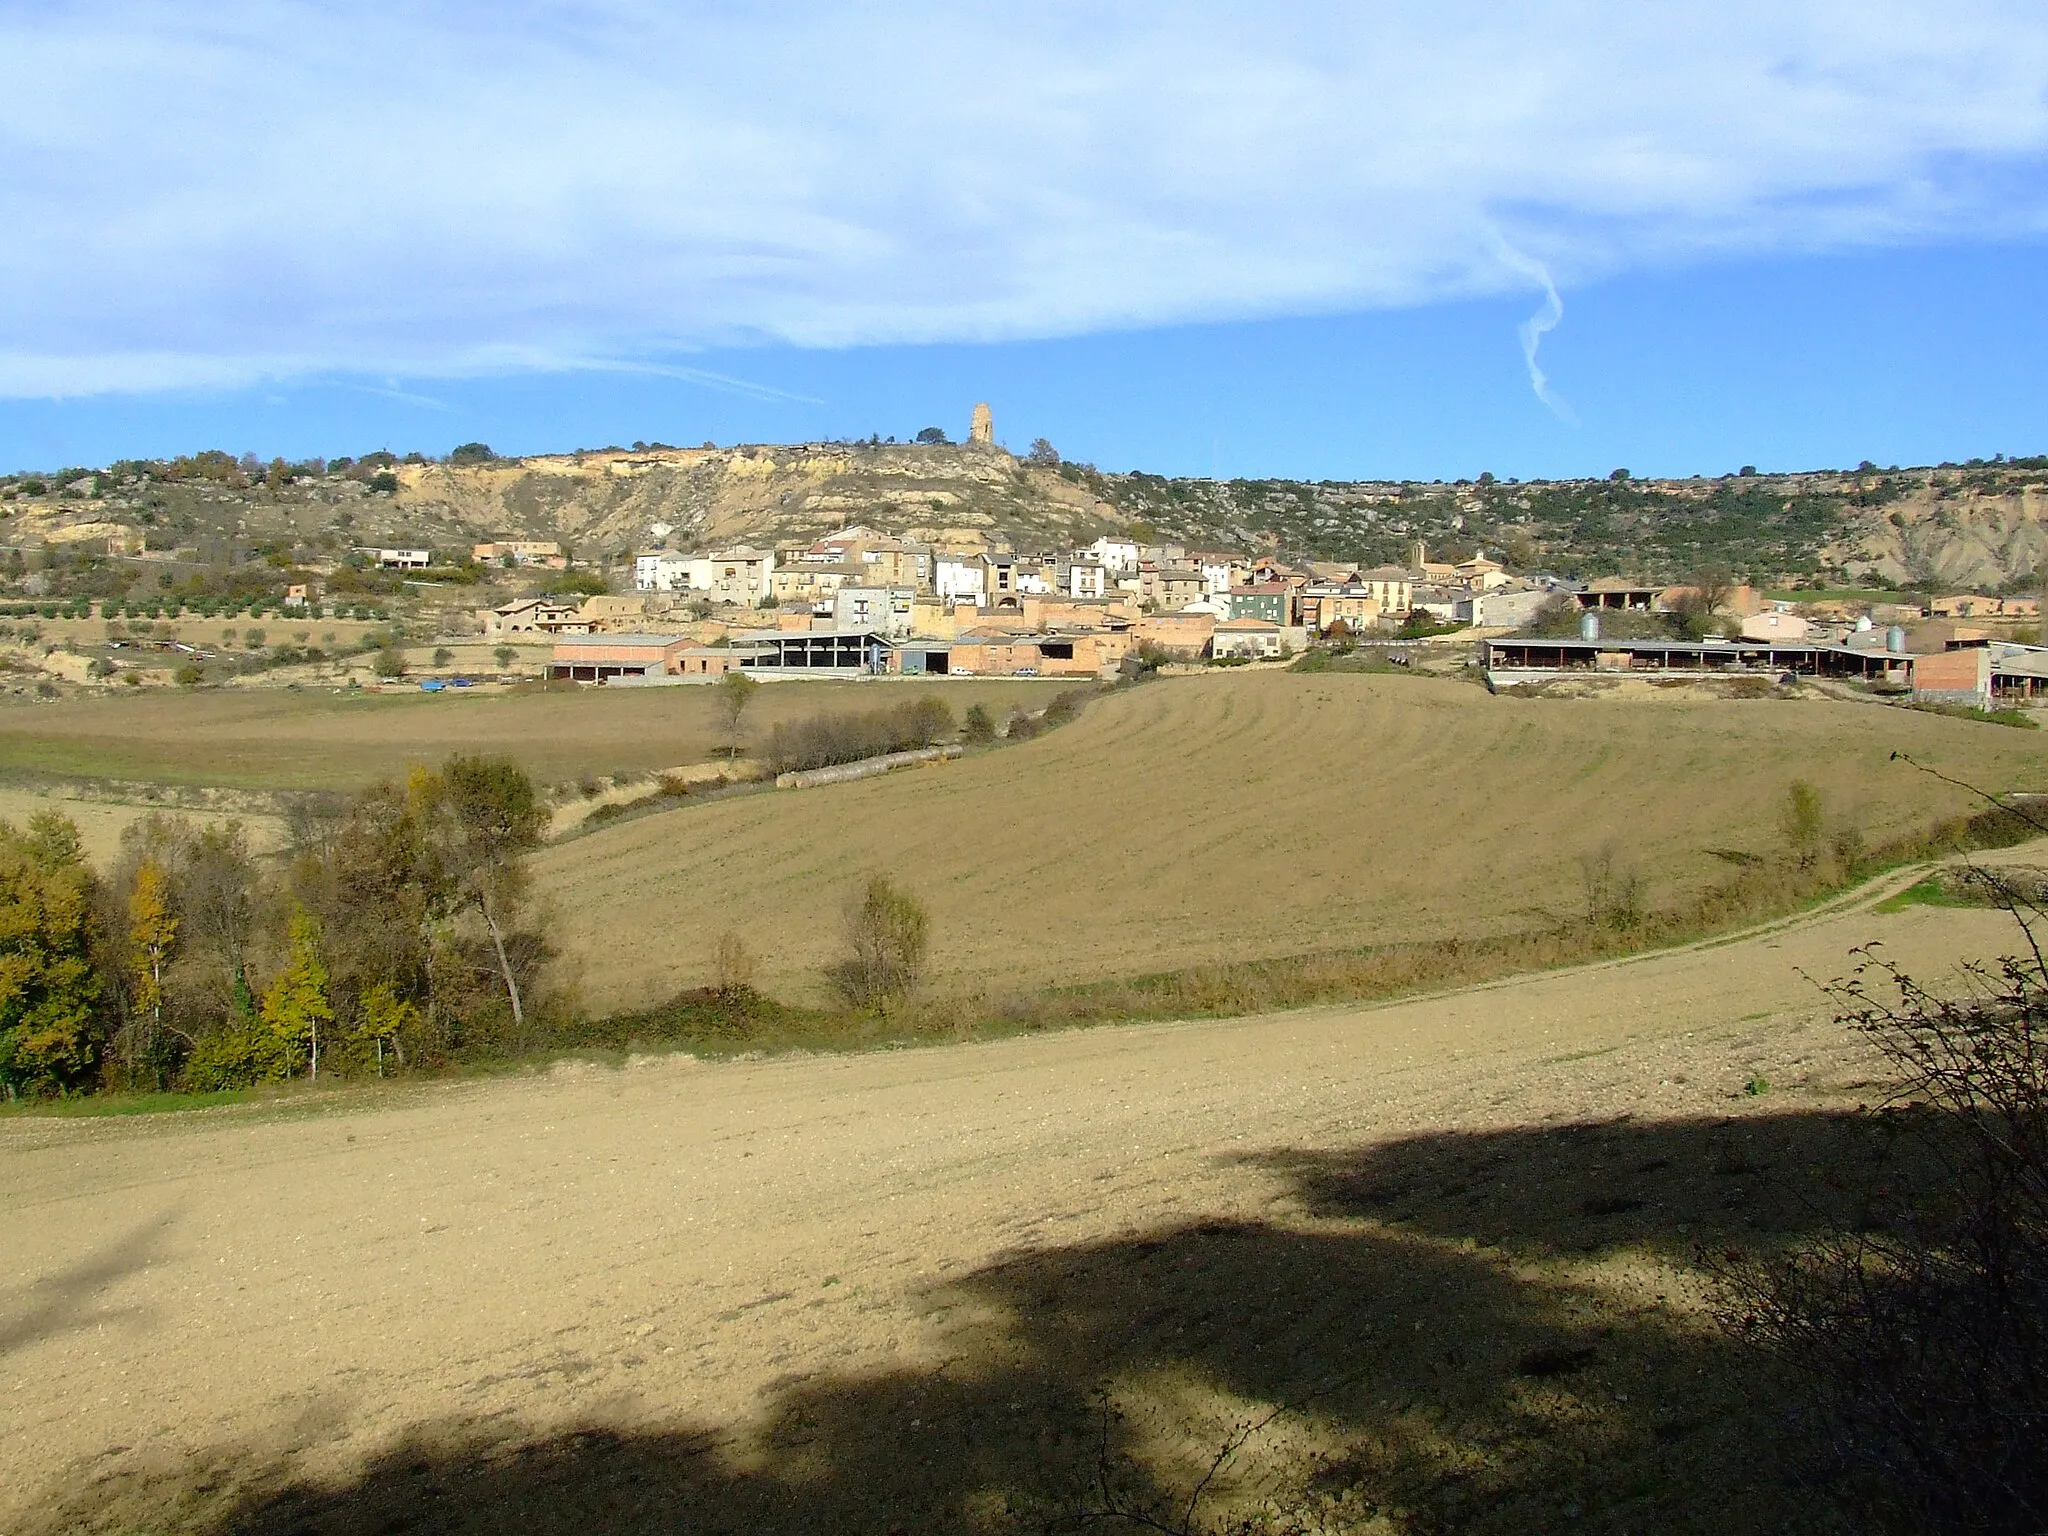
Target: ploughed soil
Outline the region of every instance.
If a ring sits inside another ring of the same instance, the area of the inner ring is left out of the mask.
[[[1872,1060],[1809,979],[1842,975],[1871,938],[1925,980],[2016,939],[1997,912],[1858,907],[1739,940],[1388,1006],[1092,1031],[885,1053],[703,1065],[682,1056],[144,1118],[0,1120],[1,1531],[920,1531],[1066,1528],[1121,1509],[1186,1529],[1429,1530],[1826,1528],[1830,1518],[1773,1371],[1734,1352],[1704,1314],[1696,1250],[1794,1240],[1824,1213],[1828,1173],[1865,1155],[1852,1109],[1879,1096]],[[1241,1439],[1193,1507],[1203,1473]]]
[[[1853,831],[1872,846],[1983,807],[1970,793],[1895,758],[1895,752],[1986,791],[2046,790],[2037,733],[1836,699],[1731,700],[1689,688],[1631,702],[1494,696],[1469,683],[1420,677],[1254,672],[1165,679],[1094,700],[1075,721],[1036,739],[945,764],[846,784],[681,806],[547,848],[533,862],[550,929],[592,1010],[639,1009],[711,980],[714,941],[729,926],[759,959],[763,990],[793,1001],[821,991],[821,968],[841,953],[841,905],[868,873],[881,872],[912,891],[931,913],[934,986],[995,993],[1324,950],[1545,930],[1585,910],[1588,858],[1640,880],[1645,906],[1667,910],[1785,848],[1780,816],[1794,780],[1820,790],[1830,830]]]

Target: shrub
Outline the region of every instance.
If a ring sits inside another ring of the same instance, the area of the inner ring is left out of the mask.
[[[1884,1150],[1853,1221],[1791,1254],[1762,1260],[1730,1252],[1722,1260],[1724,1320],[1743,1338],[1810,1374],[1820,1390],[1837,1453],[1880,1485],[1859,1494],[1903,1529],[2036,1532],[2048,1510],[2048,970],[2029,931],[2027,957],[1975,970],[1960,1000],[1935,996],[1891,965],[1868,957],[1849,980],[1831,989],[1845,1008],[1840,1020],[1871,1038],[1903,1079],[1891,1105],[1876,1116]]]
[[[849,898],[841,919],[849,954],[826,970],[827,978],[848,1006],[885,1013],[890,1004],[912,994],[922,981],[929,940],[929,922],[921,903],[880,874],[869,875]]]
[[[174,673],[174,681],[183,686],[195,686],[204,680],[203,670],[196,664],[188,663],[179,667]]]
[[[995,722],[984,705],[978,702],[969,706],[963,718],[962,734],[965,741],[971,744],[987,744],[996,738]]]
[[[1040,718],[1041,727],[1051,729],[1069,722],[1078,716],[1089,697],[1089,691],[1082,689],[1071,689],[1058,694],[1044,709]]]
[[[743,1000],[753,993],[757,967],[755,959],[738,933],[730,928],[720,934],[713,948],[713,988],[719,997],[733,1001]]]
[[[766,755],[767,766],[775,773],[813,769],[931,746],[954,732],[952,710],[938,697],[928,694],[888,709],[870,712],[819,714],[800,721],[778,723],[770,734]]]

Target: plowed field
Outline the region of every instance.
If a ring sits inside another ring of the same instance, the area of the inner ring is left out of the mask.
[[[356,1092],[143,1120],[0,1119],[0,1531],[366,1536],[388,1533],[1013,1533],[1099,1529],[1116,1506],[1177,1520],[1218,1452],[1244,1427],[1243,1449],[1209,1485],[1196,1530],[1278,1509],[1265,1531],[1832,1531],[1820,1480],[1800,1474],[1782,1385],[1701,1316],[1695,1254],[1808,1233],[1829,1193],[1810,1171],[1853,1167],[1872,1064],[1813,987],[1872,938],[1925,979],[2018,939],[1997,912],[1871,909],[1867,903],[1755,937],[1395,1005],[1080,1033],[849,1057],[699,1065],[681,1057],[391,1093]]]
[[[1527,928],[1584,902],[1581,857],[1608,849],[1645,878],[1653,904],[1727,874],[1736,861],[1782,847],[1777,820],[1790,782],[1803,778],[1821,787],[1832,816],[1875,841],[1972,806],[1969,796],[1889,758],[1894,749],[1989,789],[2048,788],[2039,733],[1866,705],[1827,701],[1726,701],[1679,693],[1631,701],[1496,698],[1471,685],[1422,679],[1265,673],[1164,680],[1095,701],[1078,721],[1029,743],[875,780],[680,809],[584,837],[543,853],[536,866],[562,942],[594,1007],[636,1006],[707,979],[711,940],[727,925],[739,929],[764,964],[763,985],[796,996],[837,951],[839,904],[862,871],[881,870],[912,888],[931,909],[936,980],[1026,986],[1345,946]]]

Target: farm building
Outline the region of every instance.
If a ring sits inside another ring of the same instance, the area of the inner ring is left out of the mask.
[[[1999,690],[2019,698],[2035,696],[2048,682],[2048,650],[2032,656],[2016,654],[2033,648],[2006,647],[1997,658],[1986,645],[1965,645],[1921,653],[1829,643],[1712,640],[1708,641],[1513,638],[1482,641],[1481,662],[1489,687],[1594,675],[1637,675],[1663,680],[1707,680],[1742,676],[1838,678],[1880,683],[1911,692],[1916,700],[1987,706]]]
[[[1233,618],[1216,625],[1211,642],[1211,654],[1218,658],[1264,659],[1277,656],[1281,653],[1283,637],[1281,627],[1265,620],[1252,618]]]
[[[587,634],[556,636],[549,675],[555,679],[602,683],[620,679],[660,678],[675,672],[674,659],[693,644],[687,637],[676,635]]]

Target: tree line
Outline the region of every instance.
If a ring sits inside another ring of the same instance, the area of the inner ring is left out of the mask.
[[[549,1000],[536,996],[549,947],[529,916],[530,883],[523,856],[539,843],[547,818],[530,778],[508,758],[455,756],[326,809],[301,809],[282,859],[259,860],[239,822],[200,826],[183,817],[155,814],[129,827],[112,868],[100,875],[85,860],[76,826],[58,812],[41,812],[21,827],[0,820],[0,1090],[9,1098],[94,1091],[214,1090],[299,1077],[347,1076],[523,1049],[538,1042]]]

